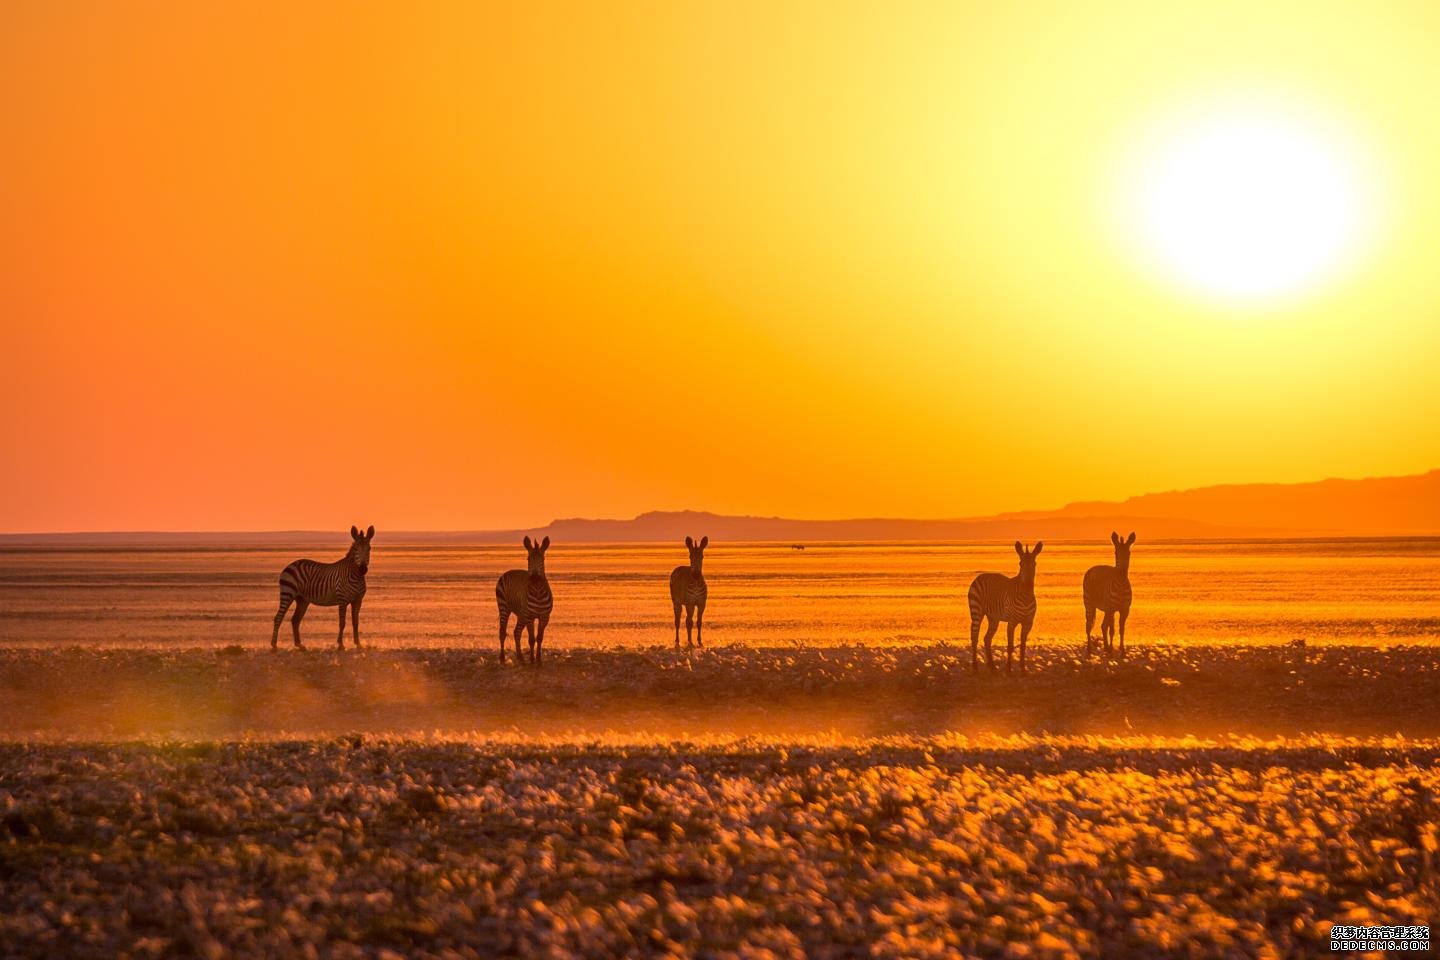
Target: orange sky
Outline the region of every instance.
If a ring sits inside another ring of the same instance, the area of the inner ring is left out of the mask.
[[[1383,19],[1354,4],[1135,6],[948,4],[522,4],[72,4],[13,2],[0,11],[0,311],[6,335],[0,357],[0,530],[500,527],[680,507],[798,516],[960,516],[1213,483],[1412,473],[1440,465],[1439,274],[1440,170],[1440,12],[1428,5],[1386,5]],[[1211,305],[1152,278],[1107,235],[1102,201],[1125,142],[1151,118],[1207,90],[1276,92],[1321,104],[1372,152],[1394,206],[1382,237],[1352,269],[1297,301],[1263,309]]]

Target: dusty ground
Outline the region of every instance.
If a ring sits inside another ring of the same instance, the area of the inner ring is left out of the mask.
[[[632,956],[795,957],[862,956],[1310,956],[1327,954],[1330,923],[1423,924],[1440,916],[1435,867],[1439,743],[1302,743],[1215,747],[1171,743],[1028,740],[987,745],[942,738],[844,746],[789,744],[501,744],[376,740],[358,737],[231,744],[0,744],[0,953],[34,956]]]
[[[1440,648],[1145,646],[1124,663],[1081,662],[1074,647],[1037,648],[1027,675],[970,671],[968,650],[946,647],[602,651],[555,649],[544,666],[498,665],[492,653],[461,649],[277,652],[249,649],[129,650],[0,648],[0,956],[705,956],[1311,956],[1328,954],[1330,923],[1428,924],[1439,918]]]
[[[1220,735],[1289,736],[1314,732],[1359,736],[1440,737],[1440,648],[1428,646],[1382,648],[1328,646],[1305,651],[1279,646],[1144,645],[1122,663],[1081,662],[1077,647],[1048,644],[1033,650],[1027,674],[971,673],[969,650],[952,647],[769,649],[719,648],[687,656],[664,647],[634,652],[555,649],[540,668],[497,663],[493,652],[468,649],[271,651],[238,647],[182,650],[0,649],[0,738],[216,737],[450,731],[483,733],[576,734],[599,731],[644,732],[673,736],[809,735],[831,733],[852,737],[969,733]]]

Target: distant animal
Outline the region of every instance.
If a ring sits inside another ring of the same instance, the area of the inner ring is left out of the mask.
[[[1037,557],[1043,548],[1043,542],[1037,542],[1033,549],[1027,550],[1018,539],[1013,546],[1019,558],[1019,573],[1013,577],[987,572],[978,574],[971,583],[968,594],[971,628],[972,670],[978,670],[978,644],[981,619],[989,620],[984,639],[987,662],[991,670],[996,670],[992,649],[992,640],[1001,620],[1007,624],[1006,671],[1010,672],[1014,642],[1014,633],[1017,623],[1021,630],[1020,654],[1019,661],[1021,671],[1025,671],[1025,654],[1027,641],[1037,610],[1034,589]]]
[[[801,544],[793,544],[791,548],[798,551],[802,551],[806,549],[805,545]]]
[[[495,590],[499,619],[500,662],[504,663],[507,623],[511,614],[515,614],[514,642],[516,662],[521,661],[520,636],[523,628],[527,633],[530,661],[538,664],[541,660],[545,630],[553,608],[553,597],[545,571],[545,553],[551,544],[548,535],[539,543],[534,545],[528,536],[522,541],[528,556],[528,570],[515,569],[507,571],[498,578]]]
[[[1111,540],[1115,553],[1115,565],[1097,565],[1087,570],[1083,579],[1083,595],[1086,617],[1086,659],[1092,654],[1092,630],[1097,609],[1105,613],[1101,626],[1102,638],[1107,656],[1112,652],[1112,643],[1115,633],[1115,618],[1118,613],[1119,637],[1119,653],[1122,660],[1125,655],[1125,627],[1132,601],[1132,591],[1128,576],[1131,547],[1137,538],[1133,531],[1123,542],[1117,532],[1112,532]]]
[[[366,592],[366,580],[375,530],[373,525],[362,535],[356,526],[351,527],[352,543],[346,557],[331,564],[308,559],[297,560],[286,566],[279,578],[279,609],[275,616],[272,637],[272,651],[277,646],[279,629],[292,602],[296,605],[291,622],[296,649],[304,649],[301,637],[301,622],[309,605],[339,606],[339,632],[336,645],[343,650],[346,607],[350,608],[353,628],[353,645],[357,648],[361,646],[359,623],[361,604]]]
[[[670,594],[674,611],[675,635],[675,647],[679,649],[679,628],[682,605],[685,610],[687,647],[697,644],[703,647],[702,625],[707,599],[707,586],[702,570],[704,551],[708,545],[708,536],[704,536],[697,545],[690,536],[685,538],[685,545],[689,553],[690,563],[674,568],[670,577]],[[692,641],[692,621],[695,629]]]

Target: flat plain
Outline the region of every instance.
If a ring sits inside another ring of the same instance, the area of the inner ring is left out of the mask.
[[[1429,643],[1440,637],[1440,539],[1146,543],[1142,532],[1130,569],[1135,601],[1128,632],[1133,642],[1270,643],[1297,640],[1351,644]],[[337,560],[349,546],[343,533],[331,541],[244,547],[199,544],[180,547],[0,547],[0,645],[268,646],[282,568],[298,556]],[[771,647],[931,644],[969,639],[965,592],[975,573],[988,569],[1014,575],[1017,560],[1009,543],[807,544],[711,544],[704,567],[711,598],[704,622],[712,643]],[[363,637],[379,647],[497,647],[494,581],[502,571],[525,564],[522,546],[436,546],[387,542],[383,529],[375,543],[362,622]],[[687,562],[683,545],[556,545],[548,553],[547,572],[557,601],[548,642],[552,647],[645,648],[674,640],[667,581],[672,567]],[[1084,639],[1080,586],[1085,568],[1113,561],[1109,544],[1048,543],[1038,562],[1036,639],[1071,642]],[[314,607],[305,620],[307,644],[334,644],[335,610]]]
[[[0,954],[19,956],[613,957],[993,957],[1311,956],[1329,953],[1330,924],[1433,924],[1439,916],[1440,542],[1154,544],[1136,553],[1129,657],[1085,659],[1078,580],[1107,550],[1048,544],[1039,569],[1040,614],[1026,672],[998,670],[972,670],[963,593],[977,569],[1013,570],[1009,545],[716,545],[706,563],[712,598],[705,650],[676,650],[664,584],[678,551],[663,547],[556,547],[549,564],[558,604],[542,666],[497,662],[492,583],[519,548],[376,547],[361,650],[333,648],[333,609],[306,618],[308,651],[269,648],[275,573],[293,556],[339,554],[310,544],[260,549],[0,549]]]

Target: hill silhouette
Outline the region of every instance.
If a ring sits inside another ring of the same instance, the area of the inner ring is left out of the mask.
[[[998,516],[1017,521],[1062,521],[1107,514],[1166,524],[1177,518],[1220,527],[1283,530],[1290,535],[1403,536],[1440,534],[1440,469],[1413,476],[1357,479],[1331,479],[1301,484],[1233,484],[1141,495],[1119,502],[1089,501],[1073,503],[1054,511],[1014,512]]]
[[[1299,484],[1233,484],[1139,495],[1122,501],[1080,501],[1052,510],[1018,511],[989,516],[949,519],[866,518],[827,520],[725,515],[704,511],[651,511],[629,519],[565,518],[540,527],[481,531],[381,531],[385,541],[421,543],[509,543],[526,535],[549,536],[557,542],[580,543],[678,541],[689,535],[707,535],[716,540],[796,542],[1052,539],[1106,539],[1112,530],[1139,530],[1147,540],[1313,537],[1375,537],[1440,536],[1440,469],[1414,476],[1356,479],[1333,479]],[[226,541],[236,545],[335,540],[335,531],[299,531],[261,532],[127,532],[0,535],[0,543],[99,543],[128,544]]]
[[[702,511],[652,511],[627,520],[571,518],[557,520],[535,532],[568,542],[664,541],[702,533],[728,541],[875,541],[884,540],[1105,539],[1113,529],[1144,530],[1147,539],[1209,539],[1347,536],[1440,536],[1440,469],[1416,476],[1356,479],[1333,479],[1297,484],[1234,484],[1140,495],[1121,501],[1080,501],[1052,510],[1018,511],[989,516],[951,519],[868,518],[825,520],[723,515]]]

